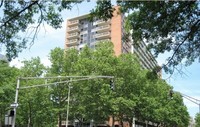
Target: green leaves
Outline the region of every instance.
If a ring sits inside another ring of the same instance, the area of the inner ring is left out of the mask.
[[[68,104],[68,93],[70,89],[69,112],[69,120],[78,119],[80,123],[88,122],[93,119],[95,124],[102,122],[107,121],[110,116],[117,118],[120,121],[128,121],[131,125],[134,117],[142,121],[149,121],[166,126],[172,126],[176,125],[181,126],[188,126],[189,115],[185,106],[184,106],[182,97],[178,93],[174,94],[173,99],[169,99],[169,90],[173,89],[164,81],[155,77],[155,71],[151,72],[142,69],[136,57],[132,54],[123,54],[119,56],[114,56],[113,46],[111,42],[103,42],[98,45],[96,51],[86,47],[79,52],[75,49],[65,50],[58,48],[53,49],[50,53],[50,60],[52,64],[46,75],[51,76],[82,76],[92,76],[101,75],[114,76],[115,89],[113,91],[110,87],[110,79],[104,78],[98,78],[73,82],[69,84],[63,83],[56,83],[52,86],[19,90],[19,104],[16,125],[21,126],[27,125],[32,126],[53,126],[57,125],[57,118],[59,118],[59,126],[61,126],[61,121],[66,119],[66,112]],[[5,111],[6,107],[13,101],[13,95],[16,82],[12,77],[15,77],[19,75],[24,76],[41,77],[46,69],[41,63],[39,57],[24,62],[24,66],[20,70],[20,75],[17,69],[9,67],[7,62],[0,64],[0,78],[4,80],[0,80],[0,96],[3,101],[0,104],[0,108]],[[20,86],[29,86],[46,82],[50,83],[71,80],[68,78],[64,79],[49,79],[44,81],[43,79],[24,80],[20,81]]]
[[[110,89],[110,80],[106,79],[97,79],[85,81],[76,82],[72,83],[73,88],[71,90],[71,98],[73,98],[70,102],[70,116],[74,116],[82,122],[83,117],[86,123],[92,119],[97,122],[104,121],[110,116],[116,117],[121,121],[125,120],[132,124],[132,118],[135,117],[140,120],[146,120],[160,124],[172,126],[175,125],[181,125],[185,126],[188,124],[188,120],[189,116],[185,107],[183,104],[183,100],[178,95],[172,100],[169,99],[168,93],[171,88],[167,83],[157,77],[156,72],[158,68],[150,72],[146,70],[143,70],[138,62],[138,59],[132,54],[122,54],[116,58],[113,51],[113,46],[111,42],[103,42],[98,44],[97,47],[94,51],[88,47],[83,48],[79,53],[73,49],[67,50],[62,58],[62,50],[57,48],[52,50],[51,54],[56,53],[51,55],[52,66],[51,69],[53,70],[58,67],[54,65],[60,65],[59,68],[63,72],[57,71],[57,74],[64,75],[84,75],[82,76],[91,75],[109,75],[114,76],[115,87],[114,91]],[[59,93],[65,92],[62,89]],[[166,118],[167,115],[172,117]],[[55,51],[59,51],[60,52],[55,53]],[[55,64],[58,62],[60,64]]]
[[[199,52],[199,45],[198,41],[200,36],[200,27],[199,12],[200,8],[199,6],[199,1],[186,1],[182,2],[178,1],[148,1],[150,2],[142,1],[124,1],[118,0],[117,2],[120,7],[121,13],[127,14],[127,17],[125,19],[125,29],[128,33],[132,30],[132,34],[133,42],[136,44],[144,41],[149,44],[149,47],[156,57],[160,54],[167,52],[171,52],[172,54],[167,60],[167,62],[163,68],[167,73],[173,73],[175,68],[181,63],[185,63],[186,67],[190,65],[197,59],[198,60],[200,55]],[[92,11],[91,15],[95,17],[100,18],[107,19],[112,17],[111,13],[114,11],[110,9],[111,1],[98,1],[96,8]],[[191,50],[195,48],[197,50]]]
[[[101,1],[103,0],[98,0],[97,3],[97,7],[96,5],[95,9],[92,9],[90,14],[90,16],[91,14],[90,19],[96,18],[100,19],[107,20],[113,16],[113,12],[114,10],[113,8],[110,0],[105,0]]]
[[[42,65],[39,57],[35,57],[37,58],[32,58],[32,59],[28,61],[26,60],[21,62],[25,65],[21,68],[22,74],[22,76],[25,77],[38,77],[42,75],[45,71],[46,68],[45,68],[43,64]]]
[[[3,61],[0,60],[0,116],[3,116],[8,113],[7,112],[11,103],[12,103],[14,99],[16,83],[16,79],[19,74],[19,70],[13,67],[9,67],[9,64],[7,62]],[[0,117],[0,123],[4,123],[4,117]]]
[[[1,24],[0,27],[1,31],[0,32],[0,43],[3,44],[6,48],[6,54],[9,60],[10,61],[18,56],[18,53],[22,51],[25,48],[27,48],[27,44],[33,45],[35,38],[36,38],[41,24],[46,23],[56,29],[61,27],[63,20],[60,14],[60,12],[64,10],[65,9],[71,9],[71,4],[81,3],[83,1],[77,0],[79,1],[68,1],[64,0],[60,1],[50,1],[44,0],[46,1],[42,1],[34,0],[36,1],[29,0],[31,1],[22,0],[16,1],[10,0],[12,1],[2,1],[2,5],[0,7],[2,11],[0,19]]]
[[[195,127],[196,127],[200,126],[200,114],[198,112],[195,117]]]
[[[133,11],[128,15],[127,19],[130,23],[132,27],[129,30],[133,29],[132,37],[135,42],[147,40],[145,41],[150,44],[154,52],[155,56],[158,56],[158,54],[172,51],[172,56],[168,59],[168,63],[166,63],[166,68],[164,68],[164,71],[174,73],[168,70],[173,70],[173,68],[177,66],[186,58],[185,65],[191,65],[195,59],[199,59],[199,55],[198,51],[190,50],[189,49],[194,46],[197,46],[196,42],[199,36],[199,16],[198,12],[199,8],[198,6],[199,2],[195,1],[181,2],[169,2],[165,1],[159,2],[161,1],[149,2],[127,2],[123,2],[124,6],[121,9],[125,12],[129,10]]]

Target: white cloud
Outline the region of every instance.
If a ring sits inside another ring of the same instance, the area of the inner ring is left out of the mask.
[[[160,66],[167,63],[167,58],[173,54],[169,52],[164,52],[166,53],[160,54],[158,55],[157,59],[156,59],[158,63]]]
[[[8,64],[12,67],[13,66],[17,68],[20,68],[24,66],[24,64],[17,58],[15,59],[14,59]],[[41,59],[41,62],[44,66],[49,67],[51,66],[51,63],[48,57],[39,58]],[[26,60],[28,60],[27,58]]]
[[[50,60],[46,57],[45,58],[41,58],[41,62],[44,66],[49,67],[51,66],[51,64]]]
[[[20,68],[25,65],[22,63],[21,62],[17,57],[16,59],[14,59],[10,62],[10,66],[13,66],[17,68]]]

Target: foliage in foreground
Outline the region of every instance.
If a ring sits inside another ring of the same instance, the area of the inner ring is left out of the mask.
[[[172,55],[167,59],[167,63],[162,67],[167,71],[165,72],[173,73],[177,66],[183,63],[186,65],[191,65],[195,60],[199,60],[200,32],[200,26],[199,1],[167,1],[169,0],[161,1],[124,1],[118,0],[117,4],[121,6],[122,13],[127,13],[129,14],[126,20],[126,28],[129,30],[133,30],[132,36],[136,46],[140,41],[146,40],[149,46],[153,50],[156,56],[161,53],[168,52],[172,52]],[[56,29],[61,27],[63,20],[60,13],[65,10],[69,10],[72,9],[73,5],[82,3],[85,0],[80,0],[68,1],[64,0],[60,1],[44,1],[34,0],[36,1],[28,0],[22,0],[18,1],[10,0],[2,0],[0,3],[1,14],[0,21],[1,22],[0,26],[1,30],[0,33],[0,44],[6,47],[6,51],[9,61],[18,56],[18,53],[22,51],[22,49],[27,48],[27,43],[33,45],[39,31],[41,24],[45,23],[51,26]],[[103,19],[111,18],[113,10],[112,5],[110,0],[97,0],[97,6],[91,11],[91,15],[95,17],[99,17]]]
[[[28,86],[47,83],[53,83],[52,86],[27,89],[20,89],[19,96],[19,106],[17,112],[17,118],[16,125],[21,126],[45,126],[47,127],[59,125],[61,127],[61,122],[66,119],[68,93],[70,88],[70,95],[69,120],[78,120],[81,126],[93,120],[95,124],[101,123],[108,120],[109,117],[117,118],[119,122],[128,121],[131,126],[135,116],[140,121],[150,121],[165,126],[188,126],[189,115],[181,97],[178,93],[174,94],[173,99],[170,99],[168,93],[171,88],[166,82],[154,76],[148,76],[155,74],[141,68],[136,57],[132,54],[123,54],[117,57],[114,54],[112,42],[106,42],[98,44],[95,51],[87,47],[86,47],[80,52],[74,49],[72,49],[65,51],[59,48],[53,49],[50,53],[50,58],[52,65],[48,70],[42,65],[39,58],[33,58],[29,61],[24,61],[24,66],[20,70],[20,75],[22,76],[41,77],[44,71],[47,76],[92,76],[103,75],[114,76],[114,89],[110,89],[110,79],[102,78],[97,78],[70,83],[63,82],[61,81],[68,81],[70,78],[42,80],[43,79],[33,80],[21,80],[20,85],[22,86]],[[63,83],[54,83],[56,82],[61,82]]]
[[[200,125],[200,113],[197,113],[195,117],[195,127],[199,127]]]
[[[56,29],[61,27],[61,24],[63,21],[62,17],[60,13],[64,10],[69,10],[71,9],[73,4],[76,4],[82,2],[82,0],[68,1],[63,0],[61,1],[50,1],[44,0],[46,1],[34,0],[18,0],[20,1],[12,0],[1,0],[0,3],[0,9],[1,13],[0,18],[0,42],[1,46],[0,48],[5,45],[6,52],[7,58],[8,56],[9,61],[17,57],[19,52],[20,52],[25,48],[27,48],[27,45],[33,45],[41,26],[44,24],[47,24],[51,26]]]
[[[18,74],[18,69],[17,69],[13,67],[9,67],[9,64],[5,61],[1,61],[0,59],[0,127],[3,125],[4,121],[4,115],[8,113],[10,104],[13,102],[14,98],[15,91],[16,79],[19,73]]]
[[[170,1],[166,0],[162,1],[124,1],[118,0],[118,5],[120,5],[122,13],[127,13],[126,24],[125,28],[128,30],[132,30],[132,36],[135,46],[142,41],[144,41],[149,44],[149,48],[153,51],[155,56],[167,52],[173,53],[167,59],[167,64],[163,65],[163,69],[167,72],[172,73],[176,70],[179,70],[178,65],[182,66],[182,64],[188,66],[192,64],[195,60],[199,61],[200,57],[200,53],[199,49],[200,43],[199,44],[200,36],[200,13],[199,15],[200,10],[199,1]],[[112,8],[111,1],[107,0],[104,1],[98,0],[96,8],[92,10],[92,16],[97,17],[105,19],[111,18],[113,9]]]
[[[85,121],[90,121],[92,117],[95,122],[101,122],[107,120],[110,115],[117,117],[121,121],[128,121],[132,126],[132,118],[135,117],[139,120],[145,120],[168,126],[177,125],[182,126],[186,126],[188,123],[189,115],[181,97],[178,93],[174,94],[174,98],[171,100],[168,95],[168,93],[171,88],[166,82],[158,78],[151,78],[156,76],[149,77],[149,73],[154,74],[154,73],[141,69],[137,59],[133,54],[123,54],[117,58],[114,54],[112,42],[105,42],[101,43],[97,46],[95,51],[86,47],[80,52],[74,49],[67,50],[63,54],[63,50],[59,48],[52,50],[50,54],[50,59],[52,63],[52,68],[50,68],[50,73],[53,75],[77,75],[81,76],[90,75],[110,75],[115,77],[114,82],[115,86],[113,92],[110,88],[110,79],[97,79],[72,83],[73,87],[71,90],[72,92],[71,96],[73,101],[71,101],[70,106],[71,111],[70,116],[73,116],[80,121],[84,118]]]

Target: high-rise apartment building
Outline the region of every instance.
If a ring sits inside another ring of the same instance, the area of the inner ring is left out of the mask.
[[[120,7],[116,6],[112,18],[106,21],[99,19],[93,20],[95,21],[90,21],[88,20],[89,14],[83,15],[69,19],[68,18],[67,25],[66,36],[65,47],[66,49],[73,48],[80,50],[86,45],[93,49],[95,49],[95,47],[97,43],[101,43],[103,41],[109,41],[113,42],[115,55],[117,56],[123,53],[134,53],[138,58],[141,65],[144,69],[153,69],[153,68],[158,66],[157,62],[151,53],[147,50],[147,45],[143,42],[142,42],[135,44],[134,43],[131,36],[131,30],[130,33],[125,32],[124,27],[124,15],[118,13],[119,8]],[[113,121],[111,117],[107,124],[112,125]],[[161,76],[160,71],[157,75]],[[127,127],[129,126],[127,125],[123,125]],[[140,126],[139,123],[138,126]],[[115,123],[118,124],[120,123]]]
[[[130,36],[129,37],[130,34],[125,33],[124,28],[123,30],[124,22],[124,15],[118,13],[119,7],[120,6],[116,6],[112,18],[106,21],[97,19],[91,22],[88,20],[89,14],[84,15],[69,19],[68,19],[67,23],[66,40],[65,45],[66,49],[71,48],[77,48],[75,49],[80,50],[86,45],[87,45],[91,48],[95,48],[95,45],[99,42],[108,40],[112,42],[114,46],[115,55],[119,55],[122,53],[126,53],[130,52],[135,53],[138,57],[143,68],[148,69],[153,69],[156,65],[157,67],[157,62],[149,51],[147,51],[146,46],[143,42],[138,44],[139,45],[134,45],[132,40]]]

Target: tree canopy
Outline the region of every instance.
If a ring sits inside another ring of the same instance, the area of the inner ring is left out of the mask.
[[[196,127],[200,126],[200,114],[198,112],[195,117],[195,127]]]
[[[10,67],[8,62],[6,61],[0,60],[0,127],[2,127],[4,122],[4,115],[6,115],[8,113],[10,104],[12,103],[14,99],[15,89],[16,79],[19,74],[19,70],[17,68],[11,67]]]
[[[110,75],[114,76],[114,90],[111,89],[109,85],[110,81],[105,79],[100,79],[84,81],[72,83],[71,96],[72,100],[70,102],[70,116],[73,116],[81,122],[87,122],[93,119],[96,123],[108,120],[108,116],[112,116],[120,122],[124,121],[128,121],[131,126],[133,117],[136,117],[138,121],[143,121],[147,120],[161,125],[168,126],[172,126],[176,125],[183,126],[188,126],[189,115],[186,108],[183,103],[182,97],[176,93],[171,101],[168,93],[171,88],[166,82],[158,78],[155,78],[155,76],[149,77],[149,71],[142,69],[139,63],[137,58],[132,54],[123,54],[118,57],[114,56],[113,47],[112,42],[105,42],[97,45],[95,50],[90,49],[89,47],[85,47],[79,52],[75,49],[70,49],[64,52],[61,48],[56,48],[50,52],[50,60],[52,61],[52,65],[50,71],[53,75],[77,75],[81,76],[90,75]],[[62,93],[61,91],[58,93]],[[72,117],[69,118],[73,119]]]
[[[1,0],[0,3],[0,12],[1,10],[0,19],[0,42],[1,46],[5,46],[6,48],[6,54],[9,60],[18,56],[18,53],[22,51],[22,49],[27,48],[27,44],[32,45],[34,42],[39,30],[39,28],[42,24],[46,23],[56,29],[61,27],[61,23],[63,22],[62,16],[61,16],[60,12],[66,9],[68,10],[72,8],[72,4],[74,4],[82,2],[81,0],[73,1],[65,1],[67,0],[57,1],[29,0],[22,0],[18,1],[12,0]]]
[[[112,124],[113,126],[115,121],[121,123],[127,121],[131,127],[133,120],[133,116],[138,121],[142,122],[146,121],[156,123],[157,125],[168,126],[188,126],[189,116],[186,106],[183,103],[182,97],[177,93],[174,94],[173,99],[169,97],[169,90],[173,88],[160,78],[156,78],[156,76],[150,76],[155,74],[146,70],[142,69],[137,58],[132,54],[122,54],[118,57],[114,55],[113,46],[112,42],[102,42],[97,45],[95,50],[85,47],[79,52],[75,49],[64,50],[60,48],[56,48],[50,51],[50,60],[52,64],[46,72],[46,68],[42,64],[39,57],[24,61],[24,66],[19,70],[8,66],[8,63],[1,64],[0,78],[4,80],[0,80],[0,93],[1,97],[4,101],[0,103],[1,116],[6,112],[6,107],[8,107],[14,99],[14,92],[16,81],[12,78],[19,76],[29,76],[33,77],[50,76],[94,76],[101,75],[114,76],[112,87],[111,84],[110,79],[98,78],[87,80],[82,80],[77,82],[67,83],[61,81],[66,81],[70,80],[69,78],[61,79],[55,78],[46,80],[42,79],[22,80],[20,82],[20,87],[29,86],[47,83],[51,83],[54,85],[37,88],[25,89],[20,89],[18,101],[19,105],[17,112],[16,126],[45,126],[49,127],[58,125],[60,127],[62,122],[66,120],[67,104],[69,89],[70,91],[69,120],[71,121],[76,120],[80,126],[87,124],[93,119],[93,124],[98,124],[107,121],[110,116],[113,119]],[[4,118],[0,118],[2,122]]]
[[[117,4],[121,6],[121,12],[127,14],[126,21],[126,27],[128,30],[132,30],[132,36],[135,46],[142,41],[145,41],[148,45],[149,49],[153,52],[156,57],[161,53],[169,52],[173,54],[167,58],[167,63],[163,67],[167,73],[168,72],[173,73],[174,70],[178,68],[176,67],[183,64],[187,66],[192,64],[196,60],[200,61],[200,53],[199,49],[200,43],[199,44],[200,36],[200,10],[199,1],[147,1],[149,2],[143,1],[123,1],[119,0]],[[110,0],[104,1],[98,1],[96,8],[92,11],[92,15],[105,19],[113,17],[110,13],[112,10],[113,12]],[[108,10],[110,12],[105,14]]]
[[[159,53],[169,52],[173,54],[167,59],[167,63],[162,67],[168,72],[173,73],[177,66],[183,64],[187,66],[192,64],[196,60],[200,61],[199,46],[199,40],[200,19],[199,15],[200,10],[199,1],[151,1],[147,2],[143,1],[122,1],[120,0],[116,3],[121,6],[121,12],[129,15],[126,18],[126,25],[129,30],[133,30],[132,32],[132,36],[135,45],[141,41],[146,41],[149,45],[149,47],[156,57]],[[54,28],[60,28],[63,21],[60,12],[66,9],[69,10],[71,9],[73,4],[79,4],[85,0],[68,1],[64,0],[60,1],[41,1],[37,0],[33,1],[32,0],[28,1],[24,0],[17,1],[13,0],[9,1],[5,0],[1,0],[0,3],[1,14],[0,21],[0,40],[1,46],[5,46],[8,59],[10,60],[18,56],[18,53],[22,51],[22,49],[27,47],[28,41],[31,46],[33,44],[39,30],[39,26],[44,23],[48,24]],[[97,0],[97,7],[91,10],[91,15],[95,17],[99,17],[104,19],[111,18],[113,10],[112,7],[111,0]]]

